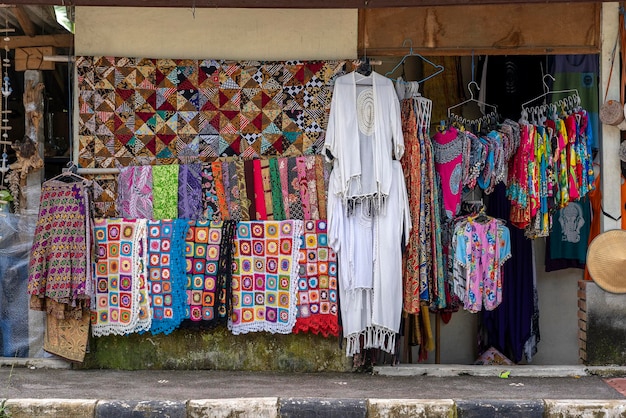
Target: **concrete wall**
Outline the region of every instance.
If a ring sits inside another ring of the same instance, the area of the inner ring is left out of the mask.
[[[248,59],[269,60],[312,59],[340,59],[355,58],[357,49],[357,10],[277,10],[255,9],[212,9],[206,8],[193,10],[182,8],[136,8],[76,7],[75,55],[100,55],[154,58],[223,59],[241,60]]]
[[[581,282],[581,288],[585,290],[585,300],[581,308],[581,318],[586,324],[586,333],[581,333],[581,347],[586,353],[586,364],[597,365],[617,364],[621,365],[626,364],[626,316],[624,315],[626,303],[626,295],[607,292],[592,282]]]
[[[357,54],[357,10],[290,10],[196,9],[194,14],[191,9],[76,7],[75,55],[104,55],[161,58],[192,58],[281,60],[296,59],[338,59],[355,58]],[[543,256],[545,243],[537,239],[536,246],[542,339],[532,364],[578,364],[576,285],[582,271],[572,269],[555,273],[544,273]],[[196,367],[200,364],[214,366],[222,362],[227,369],[243,365],[240,358],[221,357],[220,350],[233,350],[233,341],[246,341],[251,355],[257,350],[264,351],[268,342],[267,337],[255,336],[231,339],[226,335],[197,337],[183,332],[167,337],[159,337],[160,347],[169,347],[174,338],[193,339],[193,353],[180,361],[187,367]],[[476,316],[465,312],[454,314],[451,323],[441,326],[441,363],[471,364],[476,356]],[[126,339],[101,339],[91,347],[101,347],[101,353],[93,352],[88,357],[88,364],[97,367],[110,367],[116,361],[108,357],[113,351],[133,350]],[[331,370],[346,366],[339,360],[344,354],[335,340],[316,337],[305,340],[316,347],[310,351],[325,350]],[[279,336],[269,339],[281,353],[292,352],[287,346],[305,336]],[[322,359],[305,359],[302,365],[291,365],[287,368],[314,370],[324,364]],[[169,351],[159,347],[152,355],[152,365],[166,359]],[[197,339],[211,338],[211,347],[202,353],[203,342]],[[144,337],[133,337],[134,344],[153,344]],[[429,353],[429,362],[434,362],[435,353]],[[205,360],[211,357],[218,358],[216,362]],[[307,353],[299,347],[298,352]]]

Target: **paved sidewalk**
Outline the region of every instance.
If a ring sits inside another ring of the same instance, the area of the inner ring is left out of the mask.
[[[594,416],[626,416],[626,397],[606,382],[622,378],[616,377],[622,370],[606,370],[612,377],[593,375],[585,368],[532,368],[517,366],[509,368],[509,378],[500,378],[498,368],[456,366],[458,376],[454,374],[455,366],[377,368],[375,373],[271,373],[205,370],[187,371],[166,370],[158,371],[80,370],[45,368],[14,367],[0,366],[0,399],[8,399],[5,406],[14,418],[38,416],[53,417],[218,417],[238,416],[247,417],[311,417],[330,416],[343,417],[424,416],[493,417]],[[444,377],[431,375],[437,370],[447,370]],[[554,375],[561,372],[561,377],[535,377],[539,375]],[[527,376],[533,371],[536,376]]]

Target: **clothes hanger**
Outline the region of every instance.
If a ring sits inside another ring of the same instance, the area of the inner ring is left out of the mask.
[[[524,115],[528,115],[529,109],[528,105],[549,95],[568,93],[572,95],[558,101],[553,101],[553,103],[559,104],[563,103],[567,104],[571,108],[573,108],[580,105],[581,101],[579,93],[577,89],[567,89],[550,91],[545,79],[548,77],[555,81],[555,78],[551,74],[547,73],[542,78],[544,93],[526,102],[521,105],[522,111],[522,119]],[[546,112],[549,108],[549,104],[544,101],[543,104],[536,107],[538,111]]]
[[[55,176],[47,181],[55,180],[62,181],[67,183],[78,182],[85,182],[89,183],[91,181],[77,174],[77,170],[78,166],[72,161],[67,164],[67,168],[63,169],[61,173]]]
[[[372,86],[372,67],[371,62],[369,57],[365,54],[363,58],[360,59],[356,68],[355,67],[354,75],[356,84],[366,86]]]
[[[436,70],[435,72],[420,80],[416,83],[422,83],[427,80],[439,74],[445,70],[444,66],[434,63],[429,60],[418,53],[414,53],[413,48],[412,39],[405,39],[403,42],[402,47],[406,47],[407,40],[410,44],[410,48],[409,52],[398,62],[394,68],[386,73],[385,76],[396,82],[406,82],[403,80],[396,79],[389,77],[402,65],[403,65],[406,59],[411,56],[416,56],[420,58],[427,63],[434,67]]]
[[[451,118],[453,114],[451,110],[463,106],[468,103],[472,102],[483,106],[492,108],[494,113],[497,115],[497,106],[486,103],[474,98],[474,95],[470,85],[475,85],[477,90],[480,90],[480,88],[477,83],[477,82],[473,80],[469,82],[467,87],[470,94],[470,98],[462,102],[452,106],[447,109],[448,118]],[[489,112],[489,114],[493,112]]]

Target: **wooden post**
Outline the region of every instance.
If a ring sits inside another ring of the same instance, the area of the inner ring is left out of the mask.
[[[23,139],[16,138],[20,148],[29,149],[22,155],[17,148],[18,160],[13,168],[21,170],[21,178],[20,182],[24,187],[20,195],[21,201],[21,213],[38,214],[39,201],[44,174],[43,170],[44,136],[44,130],[42,121],[44,112],[43,107],[43,91],[42,72],[35,70],[26,70],[24,74],[24,94],[23,98],[25,111],[25,135]]]

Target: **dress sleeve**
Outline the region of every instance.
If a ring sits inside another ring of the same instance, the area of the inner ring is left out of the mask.
[[[332,172],[329,180],[329,184],[327,206],[328,230],[327,233],[329,247],[333,249],[334,252],[338,254],[340,252],[341,234],[343,227],[343,208],[341,198],[336,193],[333,181],[334,177]]]
[[[464,224],[459,224],[455,229],[454,234],[456,241],[456,245],[454,251],[455,262],[465,267],[466,267],[467,257],[467,241],[468,239],[464,232]]]
[[[400,160],[404,154],[405,149],[404,140],[404,135],[402,129],[402,125],[400,105],[397,95],[392,87],[390,90],[390,109],[390,120],[392,129],[393,147],[393,156],[395,160]]]
[[[336,147],[336,140],[335,142],[338,115],[339,109],[339,104],[338,83],[336,83],[333,89],[333,94],[332,94],[330,111],[325,136],[325,140],[322,152],[327,162],[332,162],[334,158],[337,158],[338,154]]]
[[[510,237],[510,231],[507,226],[500,223],[498,225],[497,239],[498,238],[499,264],[501,266],[512,256],[511,252]]]

